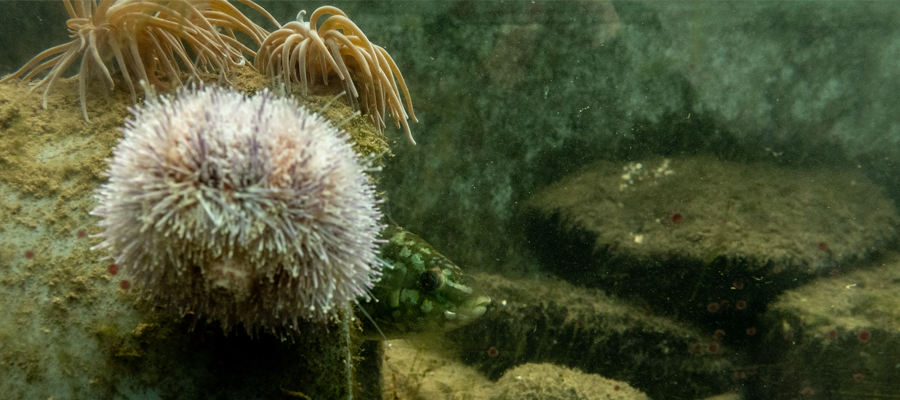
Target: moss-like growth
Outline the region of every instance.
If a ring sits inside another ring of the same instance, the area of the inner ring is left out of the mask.
[[[900,350],[896,344],[900,336],[900,298],[896,286],[900,279],[900,254],[893,252],[878,260],[872,268],[817,279],[799,288],[786,292],[770,305],[764,317],[768,330],[762,333],[764,340],[753,360],[755,364],[768,366],[759,370],[764,383],[759,389],[767,398],[780,399],[795,398],[797,393],[826,398],[877,398],[900,391],[900,382],[896,380],[897,362],[900,357]]]
[[[674,397],[679,398],[698,398],[728,390],[730,377],[721,371],[730,369],[732,350],[718,339],[686,324],[650,314],[646,310],[608,296],[599,290],[580,288],[554,278],[512,280],[497,275],[479,274],[475,277],[495,302],[482,318],[470,325],[448,334],[462,358],[491,379],[498,379],[516,366],[527,363],[550,363],[567,366],[625,382],[645,392],[652,398]]]

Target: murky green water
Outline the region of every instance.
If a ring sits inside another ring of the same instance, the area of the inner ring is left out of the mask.
[[[414,146],[385,110],[383,169],[370,172],[384,213],[475,277],[466,283],[494,300],[482,317],[456,331],[424,334],[408,343],[361,344],[346,307],[329,321],[302,322],[295,343],[269,333],[225,335],[216,321],[208,322],[176,304],[147,301],[103,251],[91,251],[103,229],[90,213],[132,101],[121,65],[136,66],[102,41],[88,69],[83,102],[77,78],[56,80],[42,109],[43,86],[27,95],[28,82],[0,83],[0,310],[0,391],[15,399],[180,398],[406,398],[549,399],[640,398],[829,399],[897,397],[900,366],[897,283],[900,279],[898,224],[900,125],[895,117],[900,79],[900,2],[680,2],[530,1],[334,2],[370,40],[389,53],[408,88],[418,123],[409,122]],[[71,41],[64,1],[4,2],[0,28],[0,74],[11,74],[44,50]],[[251,71],[252,55],[240,51],[248,66],[221,74],[215,62],[204,64],[203,81],[255,93],[267,85],[283,96],[277,79]],[[324,3],[259,2],[283,25]],[[163,97],[174,83],[163,59],[145,54],[142,61]],[[333,44],[365,97],[362,56],[345,48],[347,41]],[[191,43],[176,38],[186,52],[170,64],[187,80],[189,59],[201,64]],[[269,33],[276,27],[254,9],[235,1],[237,8]],[[238,32],[230,45],[258,49],[251,37]],[[83,71],[80,56],[59,75],[64,79]],[[332,75],[326,96],[341,91],[340,76]],[[362,98],[362,124],[377,120]],[[192,34],[172,21],[173,35]],[[122,29],[140,17],[124,13]],[[143,97],[137,79],[132,77],[139,105]],[[418,305],[410,292],[396,295]],[[155,47],[139,38],[141,51]],[[92,123],[83,122],[82,103]],[[198,11],[211,6],[191,1]]]

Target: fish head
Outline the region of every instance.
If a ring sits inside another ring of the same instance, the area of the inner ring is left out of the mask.
[[[384,236],[387,242],[382,245],[380,258],[383,262],[382,275],[371,291],[374,300],[359,305],[370,318],[363,318],[365,335],[374,339],[381,339],[380,331],[386,339],[404,338],[420,333],[444,332],[466,325],[484,314],[492,299],[477,290],[474,280],[455,264],[435,250],[432,246],[416,235],[395,226],[389,226],[385,231]]]

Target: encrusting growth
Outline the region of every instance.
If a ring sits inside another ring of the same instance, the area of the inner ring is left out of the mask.
[[[341,307],[361,297],[365,299],[380,273],[376,258],[381,215],[375,193],[366,172],[370,165],[356,154],[344,134],[319,115],[266,91],[248,98],[229,89],[209,88],[196,91],[182,90],[176,97],[149,101],[126,123],[123,140],[115,147],[108,172],[109,180],[98,192],[99,206],[91,213],[101,218],[103,242],[94,248],[108,249],[124,275],[156,302],[220,322],[226,331],[240,323],[251,333],[262,330],[289,335],[300,319],[323,321],[335,315]]]

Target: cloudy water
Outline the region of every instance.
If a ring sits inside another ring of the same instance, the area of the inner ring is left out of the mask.
[[[304,1],[69,0],[4,2],[0,22],[0,324],[0,398],[5,399],[748,399],[888,399],[900,397],[900,213],[900,124],[894,111],[900,108],[900,2],[379,1],[320,3]]]

